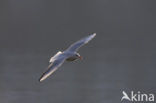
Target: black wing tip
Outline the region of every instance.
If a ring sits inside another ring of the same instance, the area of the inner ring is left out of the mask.
[[[42,82],[41,79],[39,79],[37,80],[41,83]]]
[[[37,80],[41,83],[42,82],[41,79],[41,77]]]
[[[43,80],[42,79],[44,75],[44,74],[37,80],[41,83]]]

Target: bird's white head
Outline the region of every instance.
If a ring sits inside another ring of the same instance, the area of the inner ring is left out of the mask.
[[[84,58],[78,53],[74,54],[77,55],[75,56],[81,60]]]

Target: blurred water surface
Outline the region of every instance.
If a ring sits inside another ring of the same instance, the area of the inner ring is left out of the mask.
[[[0,20],[1,23],[0,38],[0,103],[53,103],[112,103],[121,103],[122,91],[124,90],[128,92],[133,91],[139,91],[147,93],[155,93],[156,89],[155,75],[156,71],[156,49],[155,47],[156,43],[155,32],[156,18],[154,1],[148,1],[140,0],[142,1],[124,0],[115,1],[103,0],[97,0],[83,1],[84,0],[75,1],[71,0],[61,1],[52,0],[54,1],[29,0],[25,1],[15,0],[2,0],[0,3],[1,7],[0,11],[1,15]],[[80,49],[79,53],[85,58],[81,61],[79,60],[72,63],[65,62],[55,73],[43,82],[39,84],[38,80],[48,65],[49,60],[57,51],[66,49],[69,45],[83,37],[94,32],[98,33],[97,34],[96,38]]]

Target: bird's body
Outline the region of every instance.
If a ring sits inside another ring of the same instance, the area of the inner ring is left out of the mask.
[[[60,56],[68,56],[70,57],[66,58],[67,59],[65,60],[70,62],[78,59],[79,57],[73,53],[71,52],[63,52],[59,51],[53,56],[52,56],[49,62],[53,62],[57,57],[58,59],[61,53],[62,55]],[[80,55],[77,53],[76,53],[76,54]]]
[[[70,46],[67,50],[63,51],[64,52],[59,51],[52,57],[50,58],[49,63],[50,63],[48,67],[48,70],[45,72],[43,74],[40,78],[39,80],[40,82],[44,80],[49,76],[55,71],[62,65],[64,61],[70,61],[70,62],[78,59],[82,59],[82,58],[78,52],[77,54],[77,50],[82,46],[87,43],[96,36],[95,32],[94,34],[92,34],[84,38],[83,38]]]
[[[77,58],[75,57],[70,57],[66,59],[66,61],[70,61],[69,62],[77,60]]]

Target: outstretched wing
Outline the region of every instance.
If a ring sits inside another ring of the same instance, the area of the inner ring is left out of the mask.
[[[44,80],[48,77],[54,72],[59,68],[57,67],[60,67],[62,65],[66,58],[64,57],[57,59],[49,65],[47,71],[43,73],[43,74],[40,78],[39,80],[40,82]]]
[[[57,57],[61,54],[63,53],[60,51],[58,51],[55,55],[50,58],[49,63],[51,63],[55,61],[56,58],[57,60]]]
[[[95,33],[93,34],[92,34],[84,38],[83,38],[80,40],[71,45],[66,51],[75,52],[82,46],[87,43],[91,40],[96,36],[96,33]]]

